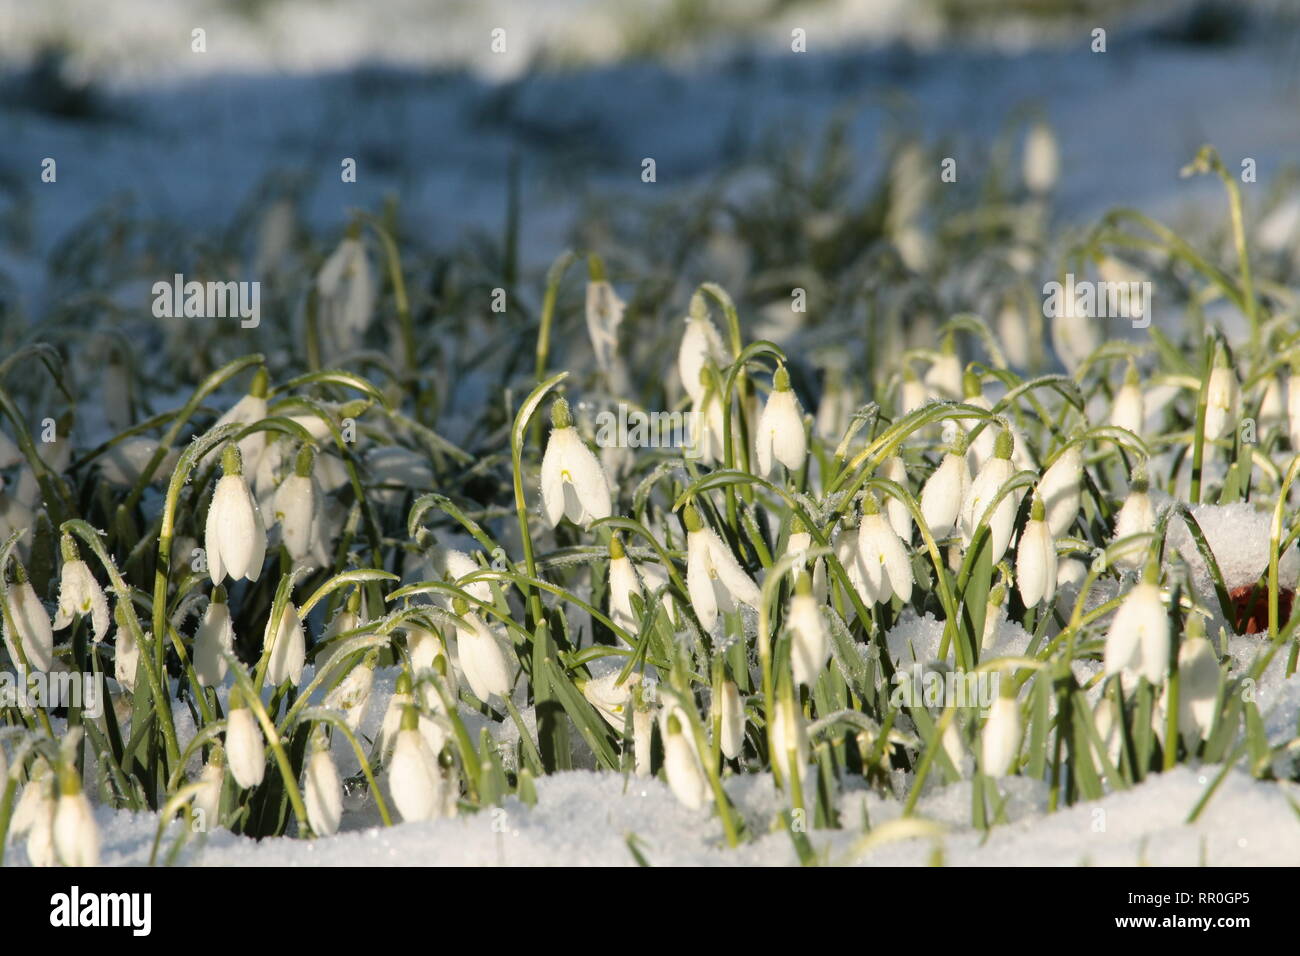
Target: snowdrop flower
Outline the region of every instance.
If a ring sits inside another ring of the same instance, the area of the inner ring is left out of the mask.
[[[266,398],[269,380],[265,367],[259,367],[248,393],[241,398],[215,422],[213,429],[232,424],[250,426],[267,418],[268,408]],[[251,473],[256,473],[261,457],[268,448],[268,437],[266,432],[259,431],[241,438],[237,443],[243,463]]]
[[[695,748],[688,735],[688,728],[684,726],[684,717],[679,715],[680,708],[662,710],[662,722],[661,731],[664,749],[664,768],[670,788],[679,801],[691,810],[698,810],[706,804],[709,798],[709,783],[697,756]]]
[[[100,842],[99,833],[90,804],[83,791],[80,779],[72,766],[60,769],[60,791],[55,810],[53,829],[54,844],[58,857],[65,866],[92,867],[99,865]]]
[[[205,549],[210,577],[214,584],[221,584],[227,574],[235,581],[244,578],[255,582],[261,573],[266,545],[266,530],[259,509],[243,476],[241,455],[237,447],[228,444],[223,454],[223,476],[217,483],[209,508],[205,531]]]
[[[107,598],[85,562],[81,560],[75,543],[69,534],[62,537],[61,546],[64,560],[60,580],[59,605],[52,626],[55,631],[69,626],[76,617],[90,616],[94,641],[101,642],[107,633],[111,620]]]
[[[994,456],[980,470],[973,480],[962,508],[962,534],[964,547],[969,547],[986,512],[997,497],[999,490],[1015,475],[1011,459],[1013,438],[1008,430],[1002,428],[997,437]],[[1002,496],[988,517],[988,526],[990,533],[990,558],[995,565],[1005,554],[1012,534],[1020,492],[1015,491]]]
[[[54,839],[54,822],[56,806],[55,775],[48,762],[43,756],[37,756],[29,772],[29,780],[14,808],[10,826],[11,833],[15,838],[27,834],[26,849],[31,864],[36,867],[50,867],[58,864],[58,856]]]
[[[1119,706],[1112,697],[1104,696],[1096,705],[1093,715],[1095,728],[1107,755],[1113,764],[1118,764],[1123,746],[1123,730]]]
[[[438,764],[437,755],[432,752],[418,728],[418,714],[414,707],[408,705],[403,713],[388,769],[388,782],[393,801],[405,821],[422,821],[436,819],[442,816],[447,798],[446,785]]]
[[[1195,743],[1206,737],[1212,728],[1220,680],[1219,661],[1210,642],[1202,634],[1192,632],[1201,630],[1202,625],[1192,626],[1192,620],[1199,622],[1199,617],[1194,614],[1188,624],[1189,635],[1182,643],[1179,650],[1179,730],[1190,749],[1194,749]]]
[[[1055,542],[1045,519],[1045,509],[1041,498],[1035,497],[1031,509],[1031,515],[1020,537],[1017,547],[1016,577],[1018,589],[1026,607],[1034,607],[1040,604],[1049,604],[1054,598],[1057,578],[1058,564]]]
[[[772,738],[772,764],[786,782],[791,781],[797,775],[801,788],[806,778],[809,752],[803,716],[795,702],[793,692],[787,687],[786,692],[779,695],[771,730]]]
[[[766,477],[771,474],[774,460],[784,465],[789,473],[797,472],[805,463],[807,448],[801,408],[790,385],[788,372],[782,364],[774,373],[773,390],[759,418],[755,441],[760,475]]]
[[[608,575],[608,582],[610,597],[610,617],[616,625],[632,633],[636,633],[638,622],[631,601],[633,595],[641,596],[643,592],[635,570],[627,557],[619,535],[615,534],[611,538],[609,549],[610,561]],[[621,644],[626,645],[626,641],[619,640]]]
[[[804,560],[803,556],[812,546],[812,538],[799,514],[793,514],[791,524],[791,530],[787,542],[787,548],[790,553],[801,557],[800,563],[795,566],[796,571],[804,570]]]
[[[830,656],[829,635],[817,601],[812,594],[810,577],[805,572],[797,578],[795,595],[791,598],[787,622],[792,638],[790,652],[793,674],[796,685],[812,687],[821,671],[825,668]]]
[[[289,680],[295,685],[300,682],[305,662],[306,653],[304,628],[292,600],[285,602],[277,627],[273,632],[274,614],[269,616],[264,632],[263,645],[264,654],[269,651],[270,657],[266,673],[271,685],[278,686]]]
[[[1069,530],[1078,514],[1081,502],[1083,460],[1080,445],[1073,444],[1066,447],[1043,474],[1038,486],[1038,493],[1045,507],[1047,525],[1053,537],[1063,536]]]
[[[627,709],[632,700],[634,687],[640,680],[640,674],[630,673],[621,684],[618,680],[622,667],[608,659],[597,659],[588,666],[593,676],[588,679],[579,678],[575,682],[586,699],[603,719],[620,734],[625,730]]]
[[[1006,607],[1007,589],[1005,585],[1000,582],[990,590],[982,628],[981,643],[981,650],[988,651],[996,645],[1001,624],[1006,621]]]
[[[249,789],[261,784],[265,771],[265,746],[262,731],[250,709],[244,704],[243,693],[239,687],[233,687],[230,692],[225,745],[228,765],[234,779],[241,788]]]
[[[20,675],[30,672],[48,672],[54,664],[53,635],[50,618],[27,577],[25,568],[15,561],[16,580],[9,590],[9,609],[12,620],[12,633],[7,620],[4,629],[4,638],[7,650]]]
[[[320,495],[312,474],[316,454],[310,446],[304,445],[298,453],[294,473],[285,479],[275,491],[273,501],[273,516],[281,528],[281,537],[286,549],[295,562],[307,559],[315,546],[316,512]]]
[[[694,413],[691,420],[690,447],[691,453],[705,464],[714,465],[726,459],[724,439],[725,422],[722,405],[716,390],[710,387],[704,391],[703,399],[694,405]]]
[[[1130,484],[1130,491],[1116,517],[1113,542],[1140,535],[1149,535],[1155,532],[1156,512],[1149,495],[1145,467],[1140,465],[1135,468]],[[1142,563],[1149,546],[1148,539],[1137,538],[1113,552],[1113,563],[1119,567],[1131,570],[1138,568]]]
[[[937,538],[944,537],[954,529],[960,516],[961,507],[969,492],[971,476],[962,445],[964,440],[959,437],[958,444],[944,455],[938,467],[927,480],[921,491],[920,508],[924,519],[932,535]]]
[[[651,710],[644,705],[642,695],[638,692],[635,696],[635,704],[633,712],[633,736],[634,774],[639,777],[647,777],[651,774],[652,741],[654,722],[654,716]]]
[[[602,277],[590,280],[587,285],[585,315],[588,332],[597,366],[609,381],[613,391],[617,394],[626,378],[617,353],[619,337],[619,328],[622,323],[626,305],[616,293],[611,283]]]
[[[723,614],[736,612],[738,602],[757,608],[761,601],[761,593],[757,585],[742,569],[729,548],[712,529],[705,528],[697,510],[693,505],[687,505],[684,518],[687,531],[687,587],[692,604],[704,630],[711,631],[720,610]]]
[[[1238,416],[1240,395],[1237,380],[1231,368],[1227,367],[1226,360],[1220,351],[1210,375],[1206,389],[1206,405],[1204,434],[1207,440],[1221,439],[1235,428]]]
[[[1145,416],[1144,401],[1135,364],[1130,360],[1125,376],[1124,383],[1115,395],[1110,413],[1109,422],[1112,426],[1125,429],[1139,436],[1142,435]]]
[[[918,380],[910,366],[905,366],[901,383],[899,401],[902,416],[905,416],[925,406],[929,400],[929,395],[924,384]]]
[[[307,764],[304,774],[303,796],[311,829],[316,836],[331,836],[337,832],[342,817],[342,784],[323,733],[318,732],[313,735]]]
[[[381,725],[380,738],[380,751],[386,761],[391,758],[401,728],[403,716],[408,706],[414,703],[412,692],[413,683],[410,675],[404,671],[398,677]],[[432,716],[421,711],[418,715],[417,724],[418,730],[430,752],[436,755],[441,752],[450,735],[450,729],[444,718],[438,715]],[[444,674],[438,669],[439,679],[446,679]]]
[[[721,730],[719,742],[721,751],[726,759],[734,759],[740,755],[744,744],[745,712],[738,688],[734,681],[726,680],[722,684],[717,706]]]
[[[1022,727],[1020,709],[1015,697],[1007,693],[1000,693],[990,709],[990,713],[981,735],[981,753],[982,769],[985,774],[994,778],[1006,776],[1014,767],[1021,743]],[[1010,684],[1010,679],[1004,682]]]
[[[608,575],[608,584],[610,599],[610,618],[615,624],[634,635],[639,632],[640,623],[632,603],[632,596],[645,599],[645,593],[637,570],[627,556],[620,536],[616,534],[611,537],[609,548],[610,561]],[[665,594],[664,606],[671,610],[670,602]],[[619,637],[619,646],[628,647],[627,642]]]
[[[683,386],[693,403],[699,404],[705,392],[701,374],[709,362],[721,369],[731,363],[717,331],[710,319],[702,299],[692,299],[691,313],[686,320],[686,329],[681,342],[678,355],[678,372]]]
[[[1059,153],[1055,137],[1046,123],[1036,122],[1028,131],[1024,145],[1022,172],[1026,187],[1034,194],[1041,195],[1050,191],[1056,183],[1059,173]]]
[[[1269,430],[1276,427],[1283,427],[1286,422],[1282,386],[1278,376],[1270,374],[1266,380],[1260,400],[1258,418],[1261,430]]]
[[[1159,587],[1151,580],[1144,579],[1129,592],[1117,611],[1109,629],[1105,645],[1104,659],[1106,676],[1135,671],[1154,685],[1160,684],[1167,673],[1170,641],[1168,617]]]
[[[433,578],[458,584],[462,579],[480,572],[484,569],[467,553],[458,549],[435,544],[428,549],[427,562]],[[480,602],[489,603],[493,600],[491,585],[487,580],[477,580],[462,586],[464,591],[471,597]],[[444,602],[449,609],[451,605],[451,598],[447,597]]]
[[[212,596],[196,630],[193,646],[193,663],[196,679],[200,685],[206,687],[219,685],[227,675],[228,665],[224,655],[232,652],[234,637],[232,620],[226,600],[226,589],[219,585],[214,588]]]
[[[954,336],[950,333],[944,339],[942,350],[932,363],[925,376],[925,383],[930,397],[939,400],[959,400],[963,397],[964,377],[961,361],[956,352]]]
[[[355,732],[359,730],[369,702],[373,685],[374,671],[378,658],[378,650],[371,649],[360,664],[353,668],[342,681],[326,695],[323,705],[327,708],[339,711],[343,716],[349,728]]]
[[[344,350],[355,348],[371,322],[375,289],[370,264],[360,237],[360,224],[350,226],[344,238],[322,265],[316,280],[316,287],[320,297],[320,308],[324,327],[331,332],[337,348]]]
[[[543,458],[541,470],[542,490],[545,513],[551,525],[556,527],[563,517],[584,528],[594,520],[609,517],[612,512],[610,492],[605,473],[598,460],[582,440],[573,424],[567,401],[558,398],[552,407],[552,429]]]
[[[885,511],[890,525],[898,536],[905,542],[909,541],[911,536],[911,515],[904,501],[889,495],[885,507]],[[908,491],[908,480],[906,467],[902,458],[895,455],[883,460],[878,472],[879,476],[894,482],[904,489]]]
[[[857,536],[857,561],[862,577],[864,602],[869,604],[888,603],[895,595],[904,603],[910,599],[913,582],[913,573],[905,545],[879,512],[878,503],[873,495],[869,494],[864,497],[864,510]]]
[[[483,702],[487,703],[494,694],[503,698],[509,696],[511,684],[509,663],[496,637],[476,613],[469,612],[467,602],[457,597],[455,610],[460,619],[457,628],[458,652],[459,663],[472,692]]]
[[[200,788],[193,798],[193,807],[195,812],[206,825],[217,826],[220,821],[220,805],[225,769],[225,760],[224,751],[220,744],[215,744],[208,760],[200,774],[198,782]]]

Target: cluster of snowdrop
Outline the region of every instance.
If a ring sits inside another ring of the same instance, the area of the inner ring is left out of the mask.
[[[925,787],[969,779],[977,823],[999,820],[1007,775],[1031,775],[1074,802],[1183,761],[1228,762],[1245,747],[1258,775],[1295,774],[1288,742],[1264,738],[1258,705],[1241,690],[1279,660],[1296,670],[1296,629],[1282,560],[1293,545],[1292,486],[1300,465],[1300,374],[1282,375],[1300,355],[1277,304],[1220,271],[1210,277],[1252,320],[1250,341],[1221,332],[1158,346],[1102,340],[1084,317],[1057,318],[1051,345],[1065,372],[1033,371],[1022,341],[1031,318],[1006,305],[991,325],[968,313],[944,322],[931,346],[875,356],[871,381],[824,373],[796,349],[745,333],[739,311],[721,287],[706,283],[690,298],[674,361],[641,370],[622,334],[627,307],[593,256],[584,301],[593,368],[546,376],[561,268],[550,270],[532,393],[513,396],[507,446],[470,455],[436,432],[438,389],[420,384],[405,289],[394,289],[396,359],[365,351],[383,300],[360,224],[315,270],[304,307],[312,351],[340,365],[276,380],[266,355],[244,356],[210,374],[180,414],[119,433],[93,449],[43,451],[0,434],[0,603],[8,670],[21,680],[79,671],[112,676],[105,712],[18,704],[0,709],[0,849],[21,836],[31,863],[96,863],[99,852],[93,802],[187,817],[176,848],[197,828],[328,837],[345,825],[434,820],[495,805],[511,793],[532,802],[537,776],[580,765],[662,779],[687,809],[716,812],[731,844],[746,834],[726,787],[735,774],[770,773],[789,804],[776,826],[837,826],[836,793],[864,785],[901,798],[909,814]],[[632,397],[639,377],[694,423],[693,454],[594,446],[587,397]],[[1273,514],[1268,561],[1229,587],[1194,509],[1237,503]],[[994,691],[975,700],[899,698],[899,677],[986,680]],[[900,255],[919,269],[936,253],[917,207],[891,219]],[[1036,204],[1055,180],[1055,147],[1037,130],[1027,144],[1026,188]],[[1249,666],[1228,653],[1246,618],[1265,621]],[[470,492],[487,474],[514,495]],[[1249,411],[1256,438],[1244,442],[1238,427]],[[353,370],[384,367],[384,386]],[[1194,542],[1187,554],[1169,545],[1176,532]],[[104,417],[129,424],[129,409],[113,406]],[[250,375],[245,395],[223,398]]]

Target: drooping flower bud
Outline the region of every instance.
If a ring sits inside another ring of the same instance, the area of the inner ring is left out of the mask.
[[[759,473],[766,478],[771,474],[774,461],[779,461],[791,473],[798,471],[804,464],[808,452],[801,409],[790,384],[788,371],[783,365],[778,367],[773,380],[773,390],[759,418],[755,440]]]
[[[687,586],[692,605],[701,624],[707,630],[711,630],[720,612],[731,613],[737,610],[738,603],[757,608],[761,600],[761,592],[753,580],[744,572],[730,549],[712,529],[705,527],[695,507],[688,504],[684,515],[687,531]]]
[[[545,515],[552,526],[557,526],[563,517],[584,528],[594,520],[609,517],[612,512],[610,491],[606,476],[599,461],[582,440],[572,422],[567,402],[558,398],[552,408],[553,425],[543,458],[541,471],[542,491]]]
[[[261,572],[266,546],[266,530],[257,504],[243,476],[240,453],[237,447],[228,444],[223,454],[223,477],[218,480],[208,512],[205,533],[205,549],[210,577],[214,584],[220,584],[227,574],[236,581],[243,578],[256,581]]]
[[[228,665],[224,655],[232,652],[234,639],[233,626],[224,587],[217,585],[196,631],[194,640],[193,663],[196,678],[201,686],[217,686],[227,674]]]
[[[70,535],[64,534],[61,540],[63,563],[60,581],[59,604],[53,623],[53,630],[59,630],[70,625],[75,618],[89,615],[91,619],[93,640],[100,643],[106,635],[110,624],[109,605],[104,592],[84,561],[80,559],[75,542]]]
[[[248,789],[255,787],[262,782],[265,770],[265,745],[262,731],[250,709],[244,704],[242,691],[237,686],[230,691],[225,746],[228,764],[232,775],[241,788]]]
[[[53,834],[55,848],[59,859],[65,866],[84,867],[99,866],[100,844],[99,832],[92,810],[74,766],[68,765],[60,769],[60,790],[54,815]]]
[[[303,796],[309,823],[316,836],[330,836],[337,832],[342,816],[342,784],[323,733],[314,733],[304,774]]]

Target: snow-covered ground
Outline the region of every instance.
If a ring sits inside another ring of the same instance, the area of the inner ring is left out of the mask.
[[[906,828],[880,826],[898,816],[898,804],[860,793],[848,793],[841,802],[842,813],[861,814],[864,800],[882,841],[868,848],[855,846],[860,830],[812,831],[809,838],[827,863],[876,865],[931,865],[939,852],[946,865],[1025,866],[1111,865],[1222,866],[1293,865],[1300,857],[1300,819],[1280,787],[1258,782],[1237,771],[1223,780],[1215,799],[1194,825],[1185,822],[1214,774],[1180,767],[1135,789],[1046,815],[1046,794],[1020,779],[1008,804],[1009,823],[994,829],[988,837],[969,827],[970,784],[956,784],[921,800],[917,813],[932,826],[920,837]],[[191,843],[181,859],[207,866],[565,865],[598,866],[636,865],[629,839],[650,865],[794,865],[799,862],[788,834],[771,832],[733,851],[725,848],[717,817],[683,808],[663,782],[573,770],[539,780],[537,806],[527,808],[512,797],[501,808],[466,817],[349,832],[324,840],[269,839],[261,843],[219,832]],[[147,864],[157,829],[157,816],[99,809],[96,818],[102,829],[104,865]],[[780,807],[769,776],[732,777],[726,789],[753,825],[766,824]],[[162,856],[175,838],[174,830],[163,842]]]

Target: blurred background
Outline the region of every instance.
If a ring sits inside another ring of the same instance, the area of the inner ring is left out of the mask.
[[[835,173],[849,195],[878,183],[904,139],[925,145],[927,162],[956,157],[959,182],[984,178],[1012,155],[1030,120],[1045,119],[1061,144],[1053,214],[1080,221],[1120,202],[1172,218],[1214,184],[1180,182],[1176,173],[1202,143],[1214,141],[1230,166],[1250,156],[1270,189],[1287,189],[1300,140],[1300,6],[1288,0],[499,0],[0,0],[0,293],[13,312],[40,316],[57,296],[69,239],[125,221],[154,223],[159,247],[227,242],[278,197],[286,197],[311,229],[340,230],[354,210],[396,201],[408,232],[435,249],[498,240],[511,227],[522,263],[547,263],[569,243],[580,219],[588,240],[630,203],[724,193],[743,204],[748,176],[777,162],[813,163],[833,135]],[[44,157],[57,159],[57,185],[38,178]],[[357,182],[339,181],[344,157],[357,160]],[[656,183],[642,183],[643,159],[656,160]],[[1105,28],[1106,53],[1092,52],[1096,27]],[[791,51],[795,30],[804,30],[806,52]]]

